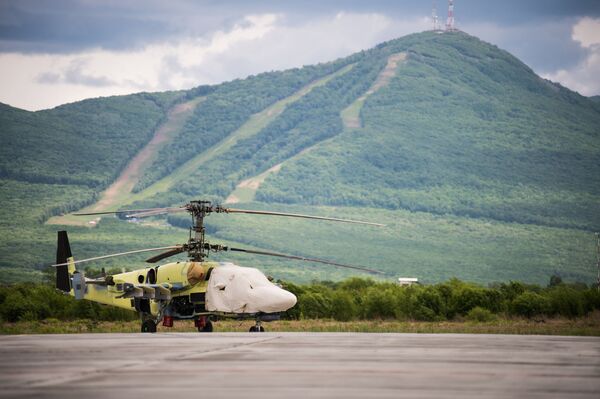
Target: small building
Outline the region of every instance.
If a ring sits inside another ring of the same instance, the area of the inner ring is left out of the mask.
[[[401,286],[410,286],[415,284],[419,284],[418,278],[410,278],[400,277],[402,278],[398,278],[398,284]]]

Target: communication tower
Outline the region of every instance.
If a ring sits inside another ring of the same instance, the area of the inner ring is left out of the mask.
[[[454,2],[453,0],[449,0],[448,11],[448,15],[446,25],[446,31],[453,31],[455,30],[454,9]]]
[[[436,31],[440,30],[439,20],[438,17],[436,7],[436,3],[437,2],[433,1],[432,12],[433,30]]]

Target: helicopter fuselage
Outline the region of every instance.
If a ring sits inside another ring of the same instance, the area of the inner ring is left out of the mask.
[[[175,262],[163,265],[107,276],[102,279],[88,279],[79,271],[73,271],[71,296],[141,313],[143,318],[151,318],[158,322],[164,319],[166,326],[172,326],[172,319],[196,319],[210,315],[239,318],[278,314],[294,306],[297,298],[291,293],[274,284],[258,269],[237,266],[232,263],[206,262]]]

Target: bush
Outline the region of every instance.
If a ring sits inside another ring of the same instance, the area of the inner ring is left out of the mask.
[[[32,307],[31,303],[22,295],[20,291],[16,290],[12,290],[6,294],[3,302],[0,306],[0,315],[2,319],[11,322],[15,322],[21,320],[25,313],[29,311]]]
[[[353,319],[357,317],[358,313],[358,309],[356,304],[353,299],[350,293],[343,291],[335,292],[332,297],[331,310],[331,314],[334,319],[340,321],[348,321]]]
[[[363,316],[368,319],[388,319],[395,318],[396,314],[396,309],[398,302],[397,297],[391,288],[384,289],[383,287],[373,286],[366,291],[364,302],[364,311]]]
[[[549,294],[551,309],[551,313],[572,318],[584,315],[584,299],[582,294],[578,291],[572,288],[565,286],[557,286],[550,290]]]
[[[446,319],[446,307],[441,295],[437,289],[433,287],[424,287],[417,291],[412,302],[412,309],[411,316],[416,320],[430,321]]]
[[[523,316],[529,318],[539,315],[548,313],[550,308],[550,304],[547,298],[539,294],[528,291],[517,296],[511,303],[511,312],[516,315]]]
[[[330,298],[322,293],[313,292],[309,292],[301,295],[300,308],[302,318],[311,319],[328,318],[331,314],[331,298]]]
[[[489,308],[488,298],[484,289],[467,286],[465,286],[454,291],[452,299],[452,309],[454,314],[466,315],[472,308],[478,307]]]
[[[489,310],[481,307],[475,307],[468,312],[466,316],[467,320],[481,322],[487,322],[495,320],[496,316]]]

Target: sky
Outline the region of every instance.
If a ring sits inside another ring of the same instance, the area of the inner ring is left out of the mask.
[[[433,1],[429,0],[292,0],[169,0],[130,1],[126,0],[0,0],[0,102],[28,110],[41,110],[87,98],[134,93],[186,89],[205,84],[214,84],[263,72],[329,61],[373,46],[384,41],[432,28],[431,16]],[[600,95],[600,0],[455,0],[455,17],[458,28],[510,52],[528,65],[538,74],[587,96]],[[441,20],[445,21],[448,1],[436,0],[436,8]]]

